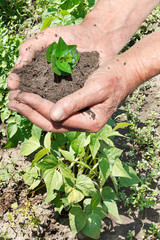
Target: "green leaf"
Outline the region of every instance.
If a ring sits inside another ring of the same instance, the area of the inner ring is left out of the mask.
[[[95,134],[91,134],[90,137],[90,142],[89,146],[91,153],[91,154],[93,158],[94,159],[97,154],[100,147],[100,144],[98,139],[96,135]]]
[[[87,217],[85,213],[83,211],[80,205],[78,204],[76,204],[76,205],[72,207],[69,213],[69,219],[70,225],[72,232],[73,235],[75,235],[83,229],[86,223]]]
[[[45,148],[43,149],[42,149],[37,153],[36,154],[33,161],[32,162],[31,168],[33,168],[33,167],[40,159],[46,155],[49,151],[49,150]]]
[[[56,59],[54,55],[57,47],[57,43],[55,42],[53,42],[47,49],[46,54],[46,58],[48,62],[53,62],[51,61],[55,62],[55,58]],[[53,56],[54,58],[52,61]]]
[[[41,161],[36,164],[37,167],[43,170],[52,169],[57,167],[58,163],[57,159],[52,155],[49,155],[47,156],[41,160]]]
[[[54,17],[50,16],[46,18],[43,23],[41,29],[41,31],[49,27],[53,19],[53,18]]]
[[[59,150],[62,154],[64,158],[72,162],[75,160],[74,155],[73,153],[65,150],[59,149]]]
[[[117,195],[113,190],[111,187],[107,186],[105,187],[104,187],[102,191],[102,195],[103,199],[118,200],[119,200],[118,196]]]
[[[71,171],[68,166],[67,166],[61,162],[59,162],[59,168],[63,176],[63,177],[71,179],[75,178],[74,177]]]
[[[61,74],[61,72],[56,65],[56,59],[54,55],[51,56],[52,67],[52,71],[56,74],[60,76]]]
[[[58,68],[59,69],[65,73],[67,73],[71,74],[72,72],[70,65],[66,62],[61,62],[60,60],[56,60],[56,65]]]
[[[69,132],[65,133],[65,134],[71,143],[75,138],[76,136],[76,132],[72,131],[74,132]]]
[[[92,208],[91,201],[93,200],[90,198],[86,198],[85,200],[84,198],[83,205],[84,210],[86,214],[86,215],[90,215],[91,214],[93,209]]]
[[[120,220],[120,217],[118,211],[117,205],[115,201],[110,199],[107,199],[103,201],[103,205],[106,210],[112,215],[118,219]]]
[[[84,146],[86,137],[86,133],[81,133],[76,139],[72,141],[71,145],[72,149],[76,152],[75,153],[81,157],[83,157],[85,155],[85,151]]]
[[[114,128],[113,131],[115,131],[120,128],[126,127],[132,125],[131,123],[121,122],[122,123],[118,123]]]
[[[102,181],[103,186],[109,176],[110,174],[110,165],[106,158],[100,158],[98,164],[99,162],[100,176],[101,179]]]
[[[113,166],[112,173],[112,175],[115,177],[123,177],[130,178],[131,180],[131,178],[128,174],[123,167],[123,166],[120,160],[118,158]]]
[[[85,227],[82,230],[83,234],[87,236],[88,237],[95,239],[99,239],[100,235],[101,225],[101,220],[100,216],[95,213],[93,213],[89,215],[87,220],[86,223]]]
[[[31,186],[34,181],[38,178],[38,172],[35,166],[34,168],[33,168],[25,173],[23,176],[24,181],[27,185]]]
[[[8,124],[7,129],[7,137],[8,139],[13,137],[13,136],[17,131],[18,128],[16,123],[13,122],[13,123]]]
[[[45,171],[44,181],[45,181],[46,186],[47,190],[47,194],[50,195],[50,194],[54,189],[59,190],[60,188],[63,184],[63,180],[62,176],[60,172],[52,168],[53,169],[49,169]]]
[[[34,189],[41,183],[41,179],[38,179],[34,181],[29,188],[29,190],[33,190]]]
[[[101,219],[105,218],[108,214],[104,208],[101,204],[100,202],[94,210],[93,213],[96,213]]]
[[[40,147],[40,143],[38,139],[36,138],[38,137],[32,136],[30,139],[25,142],[20,153],[22,155],[28,156],[29,155]]]
[[[73,188],[71,192],[70,192],[68,196],[68,200],[69,204],[77,203],[81,201],[84,197],[83,193],[80,191],[74,188]]]
[[[68,46],[61,37],[59,39],[55,53],[55,56],[59,58],[63,57],[68,50]]]
[[[111,178],[114,185],[114,187],[118,195],[118,183],[115,177],[111,175],[110,178]]]
[[[38,137],[36,138],[40,140],[41,134],[42,133],[42,129],[39,127],[33,124],[31,132],[32,136]]]
[[[51,138],[52,134],[53,133],[49,132],[45,135],[44,142],[44,147],[50,151],[51,145]]]
[[[123,177],[120,177],[119,179],[121,186],[127,187],[132,186],[135,184],[138,184],[140,181],[139,177],[138,177],[136,172],[132,167],[128,166],[127,166],[123,168],[125,169],[125,170],[131,178],[131,179]]]
[[[92,180],[88,177],[84,175],[81,175],[77,177],[76,185],[77,189],[81,190],[84,195],[87,196],[92,196],[97,193],[95,192],[97,191]]]
[[[103,139],[107,138],[112,131],[112,127],[106,124],[97,134],[98,139],[105,140]]]
[[[114,164],[117,158],[118,159],[120,157],[123,151],[123,150],[120,149],[112,146],[106,146],[103,150],[102,154],[103,153],[112,165],[113,164]]]
[[[57,193],[54,193],[52,192],[48,195],[47,196],[45,199],[45,204],[49,203],[50,202],[56,198],[57,197]]]

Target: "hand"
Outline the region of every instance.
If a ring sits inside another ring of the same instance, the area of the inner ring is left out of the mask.
[[[91,75],[88,79],[84,87],[76,92],[60,100],[55,104],[47,100],[46,100],[35,94],[27,93],[22,93],[18,94],[18,101],[12,100],[9,104],[10,109],[14,109],[25,116],[38,126],[47,131],[59,132],[74,131],[79,131],[96,132],[100,130],[105,124],[116,108],[119,104],[122,99],[127,95],[126,83],[119,73],[123,73],[124,63],[120,63],[117,56],[114,62],[112,58],[103,63],[100,68]],[[115,65],[118,64],[119,68]]]
[[[102,31],[97,27],[92,24],[90,27],[88,23],[74,26],[60,27],[55,27],[46,29],[38,34],[34,37],[28,40],[21,45],[19,53],[19,58],[15,66],[17,69],[30,62],[34,56],[35,52],[43,49],[48,47],[53,41],[57,41],[60,35],[68,44],[74,44],[78,45],[78,50],[82,52],[87,51],[98,51],[100,55],[100,62],[103,62],[106,57],[109,57],[115,54],[113,47],[110,40],[109,35],[103,35]],[[19,94],[19,90],[17,90],[19,85],[19,76],[12,72],[8,78],[8,86],[12,91],[10,92],[9,99],[10,101],[8,105],[9,108],[20,113],[45,130],[50,131],[67,131],[71,129],[75,129],[79,128],[78,126],[74,127],[62,127],[62,129],[51,121],[49,113],[54,104],[46,100],[45,100],[34,94],[28,93],[23,93]],[[19,101],[16,101],[16,99],[18,95]]]

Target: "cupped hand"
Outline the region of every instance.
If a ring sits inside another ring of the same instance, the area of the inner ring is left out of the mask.
[[[108,34],[108,38],[99,30],[97,26],[84,24],[79,25],[76,25],[64,27],[54,27],[46,29],[24,43],[20,46],[19,57],[18,61],[16,63],[15,68],[20,68],[24,65],[32,61],[33,58],[36,51],[47,48],[52,42],[57,41],[60,35],[68,44],[76,44],[78,47],[78,51],[82,52],[87,51],[98,51],[100,55],[100,61],[101,67],[91,75],[82,89],[62,99],[55,104],[35,94],[29,93],[20,93],[18,89],[20,79],[15,73],[11,73],[8,79],[8,86],[12,91],[10,91],[8,108],[18,112],[28,118],[32,122],[47,131],[59,132],[74,131],[78,130],[80,131],[97,132],[103,127],[118,105],[119,103],[126,95],[125,85],[123,81],[119,81],[112,63],[112,59],[107,61],[104,60],[116,54]]]

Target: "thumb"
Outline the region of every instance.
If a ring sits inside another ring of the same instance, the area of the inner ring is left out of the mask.
[[[94,76],[91,76],[92,80],[87,82],[87,83],[84,87],[77,91],[65,97],[60,100],[52,107],[50,112],[50,116],[53,121],[61,121],[67,118],[73,114],[85,108],[92,106],[105,100],[106,98],[107,88],[108,88],[104,81],[99,81],[99,77],[95,73]],[[100,77],[103,79],[103,76]]]

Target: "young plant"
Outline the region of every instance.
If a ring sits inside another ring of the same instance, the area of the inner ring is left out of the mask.
[[[49,132],[44,136],[40,137],[39,132],[35,134],[23,144],[21,154],[26,156],[38,150],[33,160],[31,165],[23,177],[26,184],[30,185],[29,190],[39,189],[43,186],[46,186],[47,194],[46,203],[51,202],[55,206],[54,210],[60,214],[64,208],[68,213],[70,225],[73,235],[75,235],[80,231],[85,235],[94,239],[99,239],[101,226],[101,220],[109,214],[113,215],[115,218],[120,219],[117,203],[116,203],[119,199],[119,186],[131,186],[138,183],[140,179],[136,176],[136,172],[130,167],[123,167],[120,157],[122,150],[115,147],[112,140],[113,136],[121,136],[117,129],[130,125],[126,123],[119,123],[116,127],[112,128],[109,124],[97,133],[72,132],[59,134]],[[112,180],[114,188],[105,185],[109,177]]]
[[[60,76],[62,75],[64,76],[70,74],[72,74],[72,70],[76,65],[79,59],[79,55],[80,54],[76,53],[77,46],[75,45],[67,45],[61,37],[60,36],[58,43],[54,42],[49,46],[46,52],[46,57],[47,61],[52,63],[52,71],[56,74]]]

